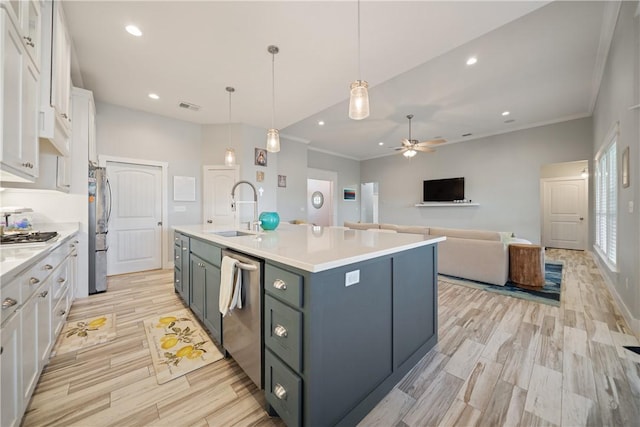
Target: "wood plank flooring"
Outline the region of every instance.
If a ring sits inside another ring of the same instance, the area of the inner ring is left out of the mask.
[[[547,250],[546,258],[564,261],[562,302],[559,308],[512,298],[458,285],[441,283],[439,290],[439,342],[359,425],[364,426],[492,426],[507,425],[536,426],[626,426],[637,425],[640,418],[640,356],[623,349],[622,345],[640,345],[620,314],[589,254],[575,251]],[[115,313],[118,335],[115,341],[94,347],[53,357],[41,377],[23,421],[23,426],[283,426],[280,419],[267,417],[262,394],[232,359],[220,361],[162,385],[157,385],[141,320],[184,306],[173,291],[173,271],[164,270],[117,276],[109,279],[107,293],[76,301],[70,313],[70,321],[105,313]]]

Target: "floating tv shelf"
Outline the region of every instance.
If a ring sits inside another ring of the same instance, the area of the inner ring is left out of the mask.
[[[415,207],[454,207],[475,206],[479,206],[479,203],[463,203],[443,202],[428,202],[424,203],[419,203],[415,204]]]

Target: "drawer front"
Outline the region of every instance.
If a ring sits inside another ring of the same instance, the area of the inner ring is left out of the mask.
[[[70,302],[68,298],[67,299],[67,294],[63,294],[54,306],[54,308],[51,314],[52,318],[51,320],[53,329],[53,336],[57,337],[61,330],[64,324],[68,314],[70,306]]]
[[[1,291],[2,306],[1,311],[1,319],[0,323],[4,323],[5,319],[9,318],[11,314],[15,312],[17,308],[21,305],[22,301],[21,294],[21,282],[18,278],[6,285],[3,285]]]
[[[174,245],[174,266],[179,269],[183,268],[182,267],[182,251],[180,246],[178,245]],[[187,256],[188,258],[188,254],[186,254]]]
[[[266,400],[278,414],[287,426],[301,426],[302,380],[275,356],[267,349],[265,352],[265,382],[264,387]]]
[[[222,266],[221,265],[221,248],[218,247],[210,243],[206,243],[202,241],[195,239],[191,239],[191,252],[193,253],[202,259],[218,267]]]
[[[265,270],[265,291],[269,294],[296,307],[303,307],[303,277],[299,275],[266,263]]]
[[[57,302],[61,297],[67,291],[69,284],[69,260],[67,259],[60,267],[56,269],[51,279],[52,286],[51,290],[53,294],[52,299],[52,303],[54,307],[57,303]]]
[[[21,275],[22,279],[22,295],[23,301],[26,301],[42,284],[53,271],[57,265],[54,261],[55,255],[51,254],[36,264],[23,274]]]
[[[265,299],[264,342],[268,347],[294,370],[300,372],[302,371],[302,313],[299,312],[271,297],[267,295]]]

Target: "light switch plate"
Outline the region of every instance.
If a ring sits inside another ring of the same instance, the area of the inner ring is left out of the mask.
[[[345,287],[346,287],[359,283],[359,275],[360,271],[359,270],[355,270],[353,271],[347,272],[345,275]]]

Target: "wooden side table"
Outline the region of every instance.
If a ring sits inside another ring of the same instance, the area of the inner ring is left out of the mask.
[[[509,250],[510,280],[518,286],[529,288],[538,288],[543,287],[545,283],[544,270],[544,252],[542,247],[538,245],[526,244],[509,244]]]

